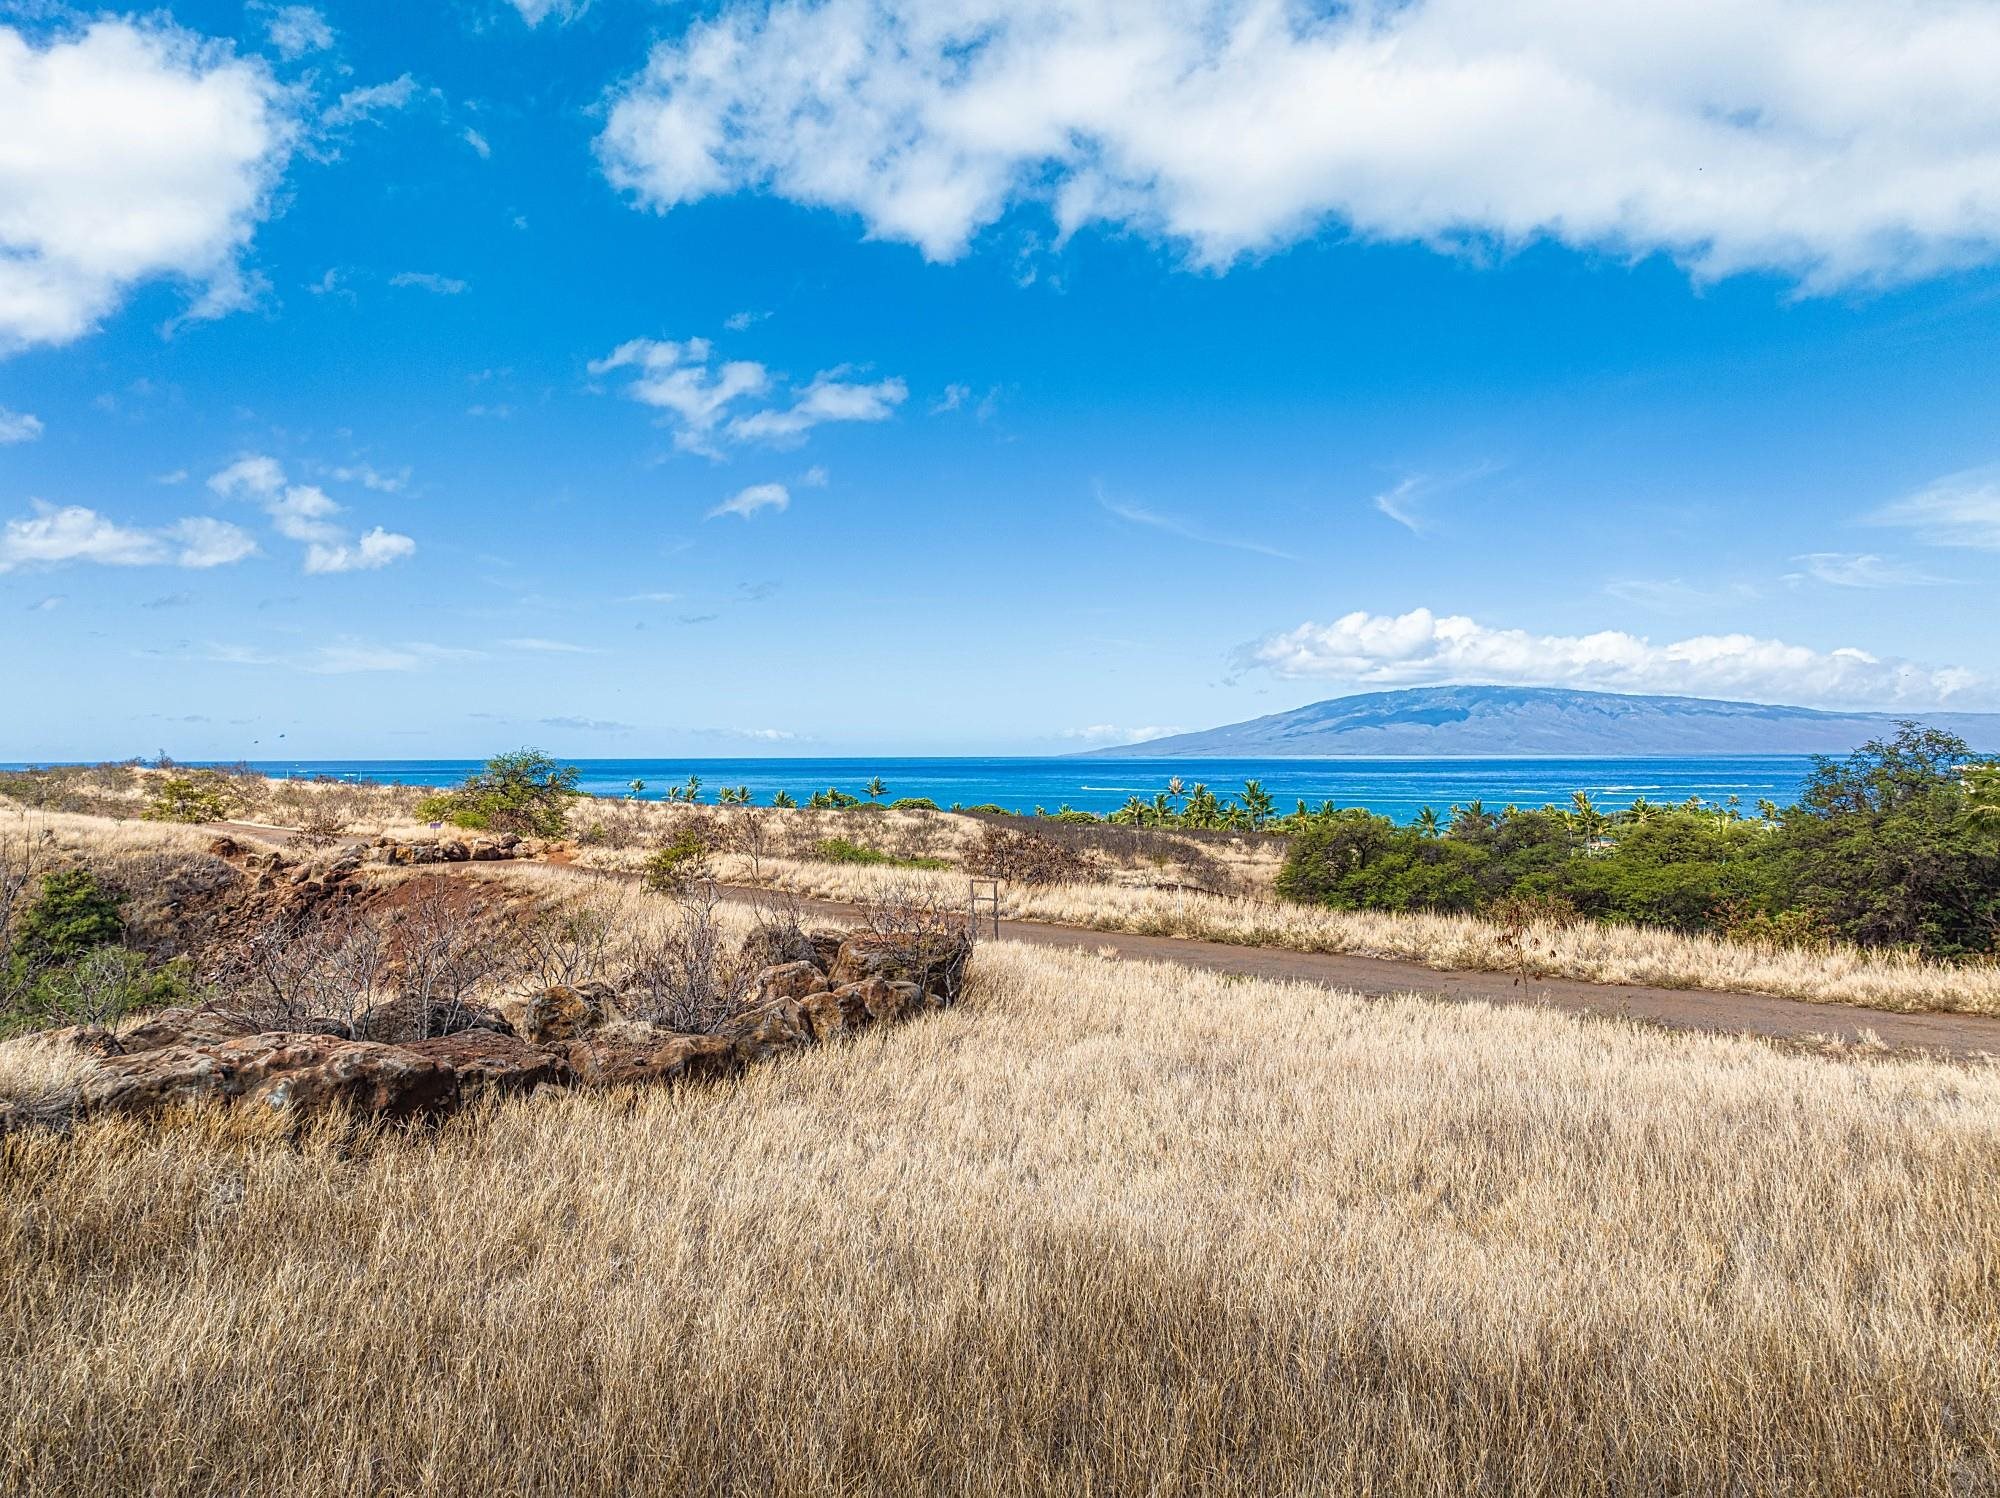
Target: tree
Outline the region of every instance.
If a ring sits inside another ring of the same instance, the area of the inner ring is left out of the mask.
[[[1418,835],[1426,839],[1435,839],[1439,837],[1442,829],[1440,819],[1434,808],[1426,805],[1420,808],[1413,823]],[[1300,812],[1303,816],[1303,802]]]
[[[1275,802],[1259,781],[1252,779],[1246,780],[1242,800],[1245,815],[1253,828],[1261,829],[1271,821],[1275,813]]]
[[[2000,921],[2000,851],[1980,823],[1981,801],[1961,771],[1969,756],[1963,739],[1906,722],[1888,739],[1873,741],[1844,759],[1817,758],[1799,805],[1788,810],[1770,844],[1786,870],[1788,902],[1820,914],[1840,935],[1865,944],[1909,944],[1937,957],[1991,950]]]
[[[451,791],[423,799],[415,810],[422,820],[449,821],[456,826],[559,839],[566,831],[569,803],[579,795],[577,766],[562,766],[538,750],[524,749],[490,759],[483,769]]]
[[[790,793],[783,790],[774,792],[771,803],[774,808],[785,809],[792,809],[797,807],[797,801]]]
[[[153,799],[141,814],[144,820],[184,823],[201,823],[227,820],[233,811],[232,799],[225,781],[211,772],[188,776],[168,776],[159,783]]]
[[[888,788],[878,775],[870,780],[864,787],[864,792],[872,802],[879,802],[881,797],[886,794]]]
[[[645,783],[643,779],[635,778],[628,783],[628,791],[631,799],[638,799],[643,793],[645,789]]]
[[[1587,791],[1579,790],[1572,793],[1572,815],[1582,835],[1587,850],[1605,829],[1608,820],[1591,799]]]

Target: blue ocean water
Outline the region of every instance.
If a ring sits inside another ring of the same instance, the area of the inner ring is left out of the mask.
[[[1490,808],[1567,803],[1573,790],[1585,790],[1604,809],[1624,807],[1639,795],[1654,802],[1740,798],[1746,813],[1763,797],[1784,805],[1794,800],[1811,765],[1807,758],[1770,756],[1737,758],[1257,759],[816,758],[578,760],[582,789],[598,795],[625,795],[632,780],[645,782],[644,798],[656,799],[692,774],[702,781],[702,800],[712,801],[718,787],[747,785],[760,805],[781,789],[802,800],[829,785],[855,795],[875,775],[887,783],[887,798],[927,797],[941,806],[995,804],[1010,810],[1074,808],[1103,814],[1136,795],[1150,799],[1176,774],[1188,785],[1205,783],[1219,795],[1238,793],[1247,779],[1258,779],[1286,812],[1299,800],[1364,808],[1405,821],[1426,804],[1440,811],[1479,798]],[[479,767],[471,760],[257,762],[255,769],[277,776],[329,776],[436,786],[454,784]]]

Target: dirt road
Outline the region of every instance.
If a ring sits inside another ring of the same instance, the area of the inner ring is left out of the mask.
[[[1743,993],[1601,984],[1562,978],[1539,978],[1517,983],[1512,975],[1473,971],[1440,971],[1409,962],[1346,954],[1317,954],[1270,948],[1073,928],[1019,920],[1001,920],[1000,939],[1108,953],[1125,960],[1153,960],[1257,978],[1310,982],[1367,996],[1414,994],[1446,1000],[1539,1005],[1579,1015],[1620,1016],[1673,1029],[1754,1035],[1791,1041],[1860,1041],[1869,1035],[1894,1051],[1925,1051],[1963,1058],[2000,1055],[2000,1017],[1943,1013],[1903,1013]],[[835,925],[858,919],[858,909],[836,902],[799,898],[802,911]],[[286,829],[223,823],[214,829],[281,845],[290,841]],[[730,888],[728,898],[744,902],[770,897],[767,892]],[[506,865],[427,865],[438,870]],[[573,869],[578,878],[605,877],[585,869]]]

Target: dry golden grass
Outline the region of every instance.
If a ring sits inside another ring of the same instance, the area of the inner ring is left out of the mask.
[[[1807,949],[1680,933],[1658,928],[1588,922],[1568,927],[1534,927],[1527,933],[1526,960],[1533,975],[1609,983],[1753,993],[1901,1012],[1952,1012],[2000,1015],[2000,963],[1940,963],[1907,954],[1841,946]],[[1094,885],[1039,887],[1005,886],[1000,897],[1004,916],[1104,931],[1189,938],[1304,952],[1348,953],[1416,962],[1440,970],[1510,971],[1522,965],[1521,949],[1508,944],[1506,927],[1472,916],[1339,911],[1274,901]],[[804,896],[862,903],[898,886],[927,888],[941,898],[965,901],[968,886],[963,874],[764,860],[758,882]],[[735,858],[718,866],[721,877],[749,883],[749,863]]]
[[[1674,1036],[1526,1011],[1378,1001],[1003,945],[981,949],[974,994],[962,1008],[753,1072],[740,1086],[615,1097],[549,1094],[455,1121],[434,1138],[278,1139],[254,1119],[87,1125],[72,1141],[17,1137],[0,1146],[0,1488],[16,1493],[1322,1493],[1978,1493],[2000,1483],[2000,1072],[1894,1062],[1826,1063],[1735,1040]]]
[[[1567,928],[1537,928],[1528,934],[1528,960],[1534,975],[1607,983],[1752,993],[1899,1012],[1949,1012],[2000,1015],[2000,963],[1939,963],[1908,954],[1839,946],[1805,949],[1634,926],[1586,923]],[[1440,970],[1507,971],[1522,963],[1503,926],[1476,917],[1331,910],[1264,899],[1098,883],[1055,887],[1003,886],[1002,907],[1005,916],[1105,931],[1198,939],[1305,952],[1348,953],[1416,962]],[[731,883],[861,904],[896,889],[922,889],[955,903],[966,898],[963,872],[816,862],[724,852],[713,860],[716,874]],[[212,837],[205,829],[48,812],[19,812],[0,803],[0,836],[24,830],[47,838],[66,855],[143,868],[146,859],[197,854]],[[585,849],[578,865],[601,874],[636,871],[644,850]],[[798,811],[765,815],[823,819],[837,826],[843,814]],[[730,808],[695,808],[694,814],[728,818]],[[638,813],[650,818],[689,810],[654,807]]]

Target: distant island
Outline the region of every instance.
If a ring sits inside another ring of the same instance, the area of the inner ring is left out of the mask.
[[[1962,736],[1978,751],[2000,747],[2000,714],[1923,712],[1832,712],[1799,707],[1674,696],[1645,696],[1548,688],[1449,685],[1338,697],[1228,726],[1087,752],[1094,758],[1301,758],[1391,756],[1663,756],[1846,753],[1909,718]]]

